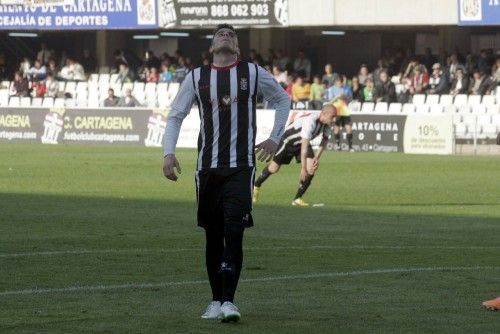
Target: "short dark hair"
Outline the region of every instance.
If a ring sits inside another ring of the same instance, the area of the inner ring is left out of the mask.
[[[220,24],[214,29],[213,34],[214,36],[219,30],[224,29],[228,29],[232,31],[236,34],[236,32],[233,26],[228,24],[227,24],[223,23],[225,24]]]

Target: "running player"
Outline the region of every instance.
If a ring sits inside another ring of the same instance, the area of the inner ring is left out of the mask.
[[[286,128],[281,140],[276,154],[272,162],[263,169],[262,173],[256,181],[254,185],[253,202],[257,202],[262,184],[271,175],[277,173],[283,164],[290,164],[291,160],[295,157],[296,161],[301,163],[300,180],[299,186],[292,205],[297,206],[309,206],[302,198],[302,197],[310,185],[316,171],[319,165],[319,160],[326,146],[331,133],[331,127],[334,121],[337,112],[335,107],[331,104],[325,104],[321,111],[317,111],[305,112],[295,117]],[[319,135],[323,135],[319,148],[315,155],[311,146],[310,141]]]
[[[352,120],[350,116],[350,111],[347,103],[348,99],[345,95],[340,95],[332,100],[330,103],[334,105],[338,112],[338,116],[336,117],[334,129],[335,145],[335,150],[341,151],[340,138],[340,133],[342,128],[346,128],[345,129],[347,136],[348,145],[348,149],[350,152],[354,152],[352,145],[353,138],[352,125]]]

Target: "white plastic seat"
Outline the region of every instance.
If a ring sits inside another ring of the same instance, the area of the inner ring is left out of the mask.
[[[453,124],[457,124],[462,123],[462,116],[458,114],[453,114],[452,116],[452,120]]]
[[[472,113],[475,114],[486,114],[487,110],[485,105],[481,104],[472,104],[474,105],[469,104],[470,107],[472,107]]]
[[[440,114],[444,112],[444,108],[443,106],[439,104],[435,104],[430,106],[430,113],[436,114]]]
[[[469,95],[467,104],[468,103],[471,107],[473,107],[477,105],[481,104],[481,95]]]
[[[39,97],[34,97],[31,102],[31,107],[38,107],[36,108],[42,107],[43,102],[43,98]]]
[[[455,96],[453,103],[456,106],[460,108],[461,107],[465,105],[467,105],[468,101],[468,96],[465,94],[459,94]]]
[[[119,81],[119,75],[118,73],[114,73],[110,75],[109,83],[111,84],[122,83],[120,79]]]
[[[362,103],[358,101],[351,101],[349,104],[349,110],[352,112],[359,112],[361,109]]]
[[[112,88],[114,90],[114,94],[118,97],[121,97],[122,95],[122,85],[121,83],[117,83],[117,84],[112,85],[108,88]],[[107,90],[104,93],[106,97],[108,95]],[[101,90],[101,95],[102,97],[103,93]]]
[[[458,108],[455,106],[451,104],[449,105],[445,105],[439,104],[442,105],[444,109],[444,113],[453,114],[459,113],[458,112]]]
[[[134,83],[130,82],[128,83],[123,83],[122,87],[121,91],[122,89],[123,95],[127,89],[129,89],[133,91],[134,85]]]
[[[477,121],[481,126],[489,124],[491,124],[491,115],[485,114],[479,114],[481,115],[477,115]]]
[[[415,105],[411,103],[407,103],[403,105],[403,107],[402,112],[406,114],[411,114],[415,112]]]
[[[70,108],[76,107],[75,106],[76,104],[75,99],[71,98],[67,98],[66,100],[65,98],[65,107]]]
[[[458,112],[463,114],[470,113],[472,112],[472,108],[469,105],[465,104],[466,105],[457,106],[458,110]]]
[[[180,85],[179,83],[170,83],[168,87],[168,92],[172,99],[176,96],[179,89]]]
[[[380,102],[376,103],[374,111],[376,113],[387,113],[388,109],[388,103],[386,102]]]
[[[164,108],[169,107],[172,101],[167,93],[163,93],[165,94],[159,94],[157,100],[159,109],[160,108]]]
[[[417,106],[425,104],[426,96],[423,94],[416,94],[414,95],[413,96],[412,103]]]
[[[88,82],[87,82],[82,81],[77,83],[76,90],[77,94],[82,92],[85,91],[85,92],[88,91]]]
[[[437,105],[439,102],[440,96],[436,94],[430,94],[426,96],[428,97],[427,98],[425,103],[428,105]]]
[[[453,96],[448,94],[444,94],[440,96],[439,104],[443,105],[445,107],[453,104]]]
[[[495,96],[493,95],[484,95],[482,100],[482,104],[486,106],[487,107],[495,104]]]
[[[91,108],[98,108],[100,105],[100,100],[98,92],[89,91],[88,99],[88,103],[87,106]]]
[[[430,106],[428,105],[417,105],[416,108],[416,113],[421,114],[429,113],[430,109]]]
[[[464,138],[466,136],[467,132],[467,128],[466,124],[462,123],[459,123],[455,125],[455,131],[456,137],[460,138]]]
[[[97,73],[91,73],[88,80],[89,84],[93,82],[98,82],[99,78],[99,74]]]
[[[142,93],[144,92],[145,87],[145,83],[143,82],[134,82],[133,85],[133,94]]]
[[[500,112],[500,105],[495,104],[493,105],[487,106],[487,113],[489,114],[496,115],[494,114],[499,114]]]
[[[482,129],[481,133],[483,134],[485,138],[496,138],[498,132],[498,128],[496,125],[492,124],[484,124],[486,125],[482,125]]]
[[[56,98],[54,101],[54,102],[53,106],[59,108],[64,108],[65,106],[65,99],[63,98]]]
[[[1,81],[0,88],[1,89],[5,89],[9,90],[10,88],[11,82],[7,80],[3,80],[5,81]]]
[[[149,82],[145,84],[145,86],[144,91],[146,96],[156,96],[157,86],[157,84],[153,82]]]
[[[402,109],[402,104],[400,103],[391,103],[389,106],[388,113],[393,114],[397,114],[401,113]]]
[[[363,104],[361,110],[362,113],[369,113],[373,112],[374,108],[374,103],[372,102],[366,102],[364,103]]]
[[[496,125],[499,129],[500,127],[500,114],[494,114],[492,115],[491,116],[491,124]]]
[[[20,106],[23,107],[30,107],[31,105],[31,98],[29,97],[21,97],[20,102]]]
[[[16,96],[12,96],[14,97],[10,97],[8,104],[9,107],[19,107],[20,105],[20,98]]]
[[[4,107],[8,106],[9,102],[9,90],[7,89],[1,89],[0,92],[0,107]]]
[[[74,97],[76,94],[76,85],[77,83],[73,81],[68,81],[70,82],[66,82],[66,86],[64,90],[65,93],[69,93],[70,95]]]
[[[108,73],[101,73],[103,74],[99,74],[99,81],[98,79],[99,84],[103,83],[108,84],[110,83],[110,74]]]
[[[42,107],[47,108],[52,108],[54,104],[54,98],[50,97],[45,97],[43,100]]]

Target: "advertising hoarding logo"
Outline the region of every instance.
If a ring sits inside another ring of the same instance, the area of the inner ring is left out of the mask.
[[[64,121],[63,117],[65,110],[63,109],[51,109],[46,115],[43,124],[44,128],[44,132],[41,138],[41,142],[45,144],[58,144],[58,140],[61,133],[63,129]]]
[[[160,0],[160,26],[164,28],[170,28],[176,26],[177,21],[177,17],[175,9],[175,5],[173,0]]]
[[[482,15],[481,0],[461,0],[460,6],[461,20],[466,21],[479,21],[482,19]]]
[[[137,19],[138,25],[155,25],[156,23],[156,6],[154,1],[152,0],[138,0]]]
[[[166,118],[168,111],[166,110],[155,110],[149,118],[149,121],[147,125],[148,132],[144,141],[146,147],[162,147],[164,134],[166,125]]]
[[[276,19],[280,24],[285,26],[288,25],[288,0],[276,0],[275,4],[274,5],[274,14],[276,18]]]

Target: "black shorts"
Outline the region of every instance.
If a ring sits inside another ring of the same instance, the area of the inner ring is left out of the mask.
[[[253,226],[253,220],[251,215],[252,205],[252,195],[255,171],[254,167],[244,168],[213,169],[197,171],[195,178],[197,194],[197,201],[198,207],[197,212],[198,226],[206,228],[216,228],[231,223],[236,224],[240,224],[244,227],[249,227]]]
[[[337,116],[335,121],[335,125],[339,126],[340,127],[345,127],[345,125],[352,125],[352,120],[350,116]]]
[[[301,163],[301,145],[283,144],[285,143],[281,142],[278,148],[277,153],[272,160],[279,165],[290,164],[291,160],[295,157],[297,163]],[[314,158],[314,152],[311,145],[309,143],[307,151],[307,158]]]

